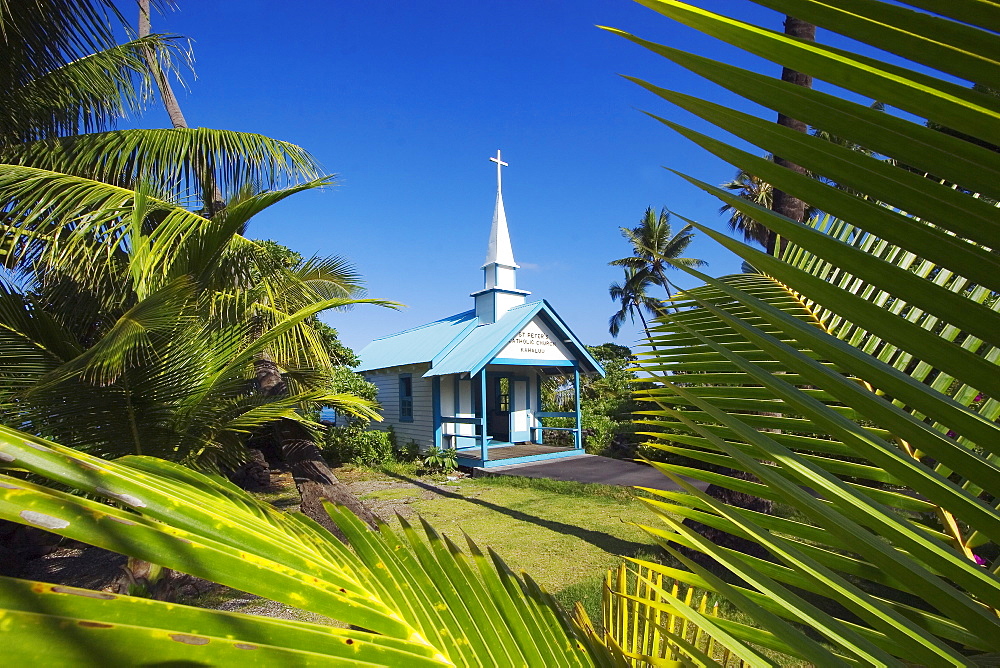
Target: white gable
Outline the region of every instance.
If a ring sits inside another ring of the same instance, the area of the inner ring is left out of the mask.
[[[575,360],[574,356],[558,337],[536,316],[512,339],[496,357],[506,359],[539,360]]]

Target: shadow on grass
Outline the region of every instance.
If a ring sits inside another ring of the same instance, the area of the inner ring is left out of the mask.
[[[444,497],[481,506],[517,520],[533,524],[563,534],[574,536],[607,552],[621,556],[631,556],[640,552],[649,553],[650,549],[655,549],[652,539],[647,543],[625,540],[604,532],[591,530],[575,525],[543,518],[486,501],[469,497],[425,483],[417,479],[397,474],[386,472],[388,476],[404,481]]]

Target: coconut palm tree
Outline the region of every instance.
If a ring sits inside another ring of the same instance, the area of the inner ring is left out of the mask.
[[[742,198],[769,209],[771,205],[772,190],[770,184],[764,182],[758,177],[739,169],[733,180],[723,183],[721,187],[735,192]],[[719,208],[719,214],[728,215],[727,222],[730,230],[740,233],[746,241],[756,243],[766,247],[770,231],[755,220],[751,218],[730,204],[726,203]]]
[[[373,418],[372,405],[351,395],[336,395],[329,392],[330,366],[314,364],[323,345],[306,321],[319,310],[356,303],[348,294],[320,296],[336,262],[313,261],[304,269],[319,281],[317,288],[275,262],[264,275],[267,254],[238,234],[259,205],[247,205],[257,197],[233,202],[224,215],[209,219],[179,209],[154,217],[164,204],[145,199],[146,211],[137,211],[135,202],[119,214],[117,248],[109,262],[85,264],[76,260],[91,258],[96,250],[87,237],[68,239],[63,258],[28,276],[19,290],[10,281],[0,289],[0,398],[5,424],[58,437],[64,444],[106,455],[149,454],[209,467],[240,461],[246,434],[279,418],[312,427],[295,410],[305,403],[327,403],[349,414]],[[251,392],[255,361],[262,354],[276,360],[294,381],[283,395],[267,395]],[[160,225],[149,227],[149,217],[160,218]]]
[[[26,5],[3,3],[0,8],[0,118],[0,172],[21,179],[31,177],[11,168],[29,167],[83,179],[79,181],[48,181],[47,189],[33,192],[35,208],[58,206],[60,197],[78,195],[94,181],[135,189],[140,182],[161,199],[198,208],[204,207],[206,183],[228,200],[251,185],[258,189],[280,188],[319,177],[318,164],[298,146],[253,134],[203,128],[113,130],[117,119],[140,112],[161,76],[176,69],[179,39],[152,34],[117,45],[114,28],[127,29],[126,22],[109,0],[41,0]],[[31,259],[31,244],[19,236],[21,247],[13,247],[9,227],[0,240],[0,255],[5,261]],[[0,191],[0,199],[10,206],[12,193]]]
[[[135,249],[147,254],[148,276],[179,266],[167,250],[210,217],[220,219],[219,234],[234,233],[219,260],[228,264],[201,278],[214,288],[198,292],[211,295],[209,313],[220,327],[241,326],[254,335],[332,296],[342,300],[354,295],[357,285],[336,259],[310,261],[295,270],[275,271],[273,259],[242,236],[239,223],[268,205],[301,190],[326,185],[313,158],[297,146],[258,135],[200,128],[116,131],[112,129],[115,118],[139,110],[154,85],[166,93],[165,74],[172,69],[173,41],[153,34],[115,46],[113,25],[125,23],[107,0],[41,0],[38,15],[0,6],[4,33],[0,38],[7,86],[0,95],[6,114],[0,120],[0,206],[7,214],[0,229],[0,263],[37,281],[69,273],[73,280],[48,281],[66,300],[73,300],[73,282],[117,275],[128,216],[141,215],[143,228],[165,227],[158,246]],[[330,361],[320,336],[307,323],[299,322],[288,332],[257,352],[253,377],[260,392],[273,398],[300,392],[298,368],[329,370]],[[297,478],[364,515],[365,507],[342,487],[323,462],[309,430],[295,428],[296,420],[279,420],[284,457],[301,463]],[[130,283],[111,280],[92,294],[103,295],[80,320],[90,325],[107,319],[122,296],[115,289]],[[319,501],[303,510],[320,521],[329,521]],[[149,17],[143,2],[140,14]]]
[[[624,279],[622,283],[614,282],[609,287],[609,294],[612,300],[620,303],[620,308],[609,320],[609,333],[616,339],[626,318],[634,322],[637,315],[640,320],[647,339],[650,334],[647,321],[643,311],[653,316],[663,313],[663,304],[658,300],[649,296],[646,291],[653,283],[652,278],[645,272],[627,266],[624,270]]]
[[[757,176],[741,169],[737,171],[733,180],[723,183],[721,187],[734,192],[742,199],[768,209],[772,208],[772,186]],[[732,204],[724,203],[719,209],[719,214],[728,215],[727,222],[730,230],[740,233],[747,242],[756,243],[767,248],[773,235],[770,230]],[[805,220],[809,220],[819,211],[807,203],[805,209]],[[773,161],[773,157],[769,154],[764,158],[769,161]]]
[[[639,225],[633,228],[620,228],[621,234],[630,244],[633,252],[632,256],[610,261],[610,265],[630,268],[638,272],[645,272],[652,284],[663,286],[669,300],[672,295],[672,285],[666,275],[666,269],[672,269],[677,265],[688,267],[698,267],[707,264],[704,260],[680,257],[693,239],[694,232],[691,225],[686,225],[674,235],[669,221],[670,215],[665,206],[658,216],[652,207],[648,207],[640,220]]]

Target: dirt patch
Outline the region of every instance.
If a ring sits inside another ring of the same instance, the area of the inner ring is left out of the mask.
[[[401,480],[348,466],[334,470],[337,477],[382,520],[392,523],[398,515],[408,520],[416,516],[412,503],[440,498],[456,494],[450,484],[428,479],[411,479]],[[465,478],[464,474],[453,474],[456,479]]]

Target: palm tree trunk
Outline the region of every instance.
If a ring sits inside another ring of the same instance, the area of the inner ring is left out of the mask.
[[[273,432],[285,462],[289,466],[301,498],[301,511],[306,515],[342,540],[347,540],[332,521],[323,506],[324,499],[347,508],[374,529],[378,527],[379,518],[358,499],[334,474],[325,461],[310,434],[299,424],[290,420],[282,420],[274,425]],[[276,363],[263,354],[254,362],[255,374],[258,391],[267,396],[283,395],[288,389]]]
[[[162,101],[172,124],[173,128],[189,128],[167,78],[163,72],[155,55],[152,50],[146,49],[145,56],[149,67],[160,91]],[[148,36],[151,32],[150,9],[150,0],[138,0],[139,6],[138,33],[139,38]]]
[[[323,498],[346,507],[375,529],[379,520],[330,470],[314,441],[306,430],[293,421],[283,420],[275,425],[274,432],[285,462],[290,467],[302,501],[302,512],[343,540],[344,536],[334,525],[322,504]],[[165,108],[174,128],[188,128],[178,102],[154,54],[147,49],[146,58],[160,91]],[[254,364],[258,390],[267,397],[285,393],[286,386],[276,363],[262,355]],[[207,165],[195,165],[201,173],[205,193],[212,193],[212,197],[205,197],[208,216],[224,208],[223,198]],[[139,37],[148,36],[151,31],[149,0],[139,0]]]
[[[668,301],[673,298],[670,288],[670,283],[662,269],[662,267],[656,266],[656,273],[661,282],[661,284],[666,293]],[[679,312],[679,309],[675,304],[671,304],[675,312]]]
[[[639,316],[642,323],[643,328],[647,338],[651,341],[651,336],[648,324],[642,312],[641,306],[636,306],[636,310]],[[655,350],[655,346],[652,346],[654,350]]]
[[[797,221],[804,222],[807,205],[801,200],[774,187],[772,194],[772,211]],[[784,34],[811,41],[815,41],[816,26],[791,16],[786,16],[784,27]],[[808,88],[812,88],[812,76],[784,67],[782,73],[782,80]],[[778,113],[777,124],[804,133],[808,131],[807,125],[803,122]],[[806,170],[802,167],[775,155],[774,162],[805,176]],[[777,243],[777,235],[769,229],[766,247],[769,254],[774,254]],[[779,249],[783,253],[787,240],[782,240]]]
[[[160,92],[160,96],[173,128],[178,129],[190,129],[188,125],[167,77],[151,49],[145,49],[145,57]],[[206,216],[211,216],[224,208],[225,202],[214,178],[213,170],[203,156],[194,160],[194,169],[200,175]],[[138,28],[138,37],[146,37],[151,33],[150,0],[138,0],[139,7]]]
[[[654,351],[658,351],[651,337],[651,333],[647,322],[642,312],[642,307],[638,304],[635,309],[639,316],[647,339],[650,343],[650,348]]]

